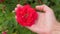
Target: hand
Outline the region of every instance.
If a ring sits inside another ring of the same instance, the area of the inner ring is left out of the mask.
[[[39,34],[52,34],[52,32],[54,28],[54,26],[57,22],[56,18],[55,17],[52,9],[45,5],[39,5],[41,6],[36,6],[36,9],[42,11],[44,11],[44,13],[40,12],[36,12],[38,13],[38,20],[36,20],[35,24],[34,24],[30,27],[27,26],[26,28],[30,29],[30,30]],[[15,9],[16,11],[18,7],[21,7],[22,9],[23,6],[19,4],[18,4],[16,8]]]
[[[36,23],[30,27],[28,27],[29,29],[35,32],[42,34],[51,34],[54,24],[56,21],[54,14],[52,9],[45,5],[40,5],[42,6],[36,6],[36,9],[42,11],[46,12],[44,13],[40,12],[36,12],[38,13],[38,20],[36,20]]]

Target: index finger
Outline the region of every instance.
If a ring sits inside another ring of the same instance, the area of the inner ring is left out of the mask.
[[[45,5],[42,5],[36,6],[36,9],[40,11],[48,12],[52,12],[52,9],[48,7],[48,6],[44,4]]]

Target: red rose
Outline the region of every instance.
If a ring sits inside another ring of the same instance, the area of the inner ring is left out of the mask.
[[[30,5],[24,5],[24,7],[22,8],[18,7],[18,9],[16,11],[16,16],[17,18],[16,19],[19,24],[23,26],[31,26],[35,23],[35,19],[36,20],[38,15],[36,11],[34,10],[36,9],[31,8]]]

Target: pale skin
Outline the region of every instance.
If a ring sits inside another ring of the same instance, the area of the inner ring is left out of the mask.
[[[30,27],[26,26],[26,28],[30,29],[32,31],[37,33],[38,34],[60,34],[59,31],[60,33],[60,22],[59,24],[55,17],[53,10],[46,5],[44,4],[42,5],[36,6],[36,10],[43,11],[44,11],[44,13],[40,12],[37,12],[38,16],[38,18],[35,22],[35,24],[34,24]],[[20,7],[22,8],[23,6],[19,4],[17,4],[17,7],[15,9],[15,12],[19,6]]]

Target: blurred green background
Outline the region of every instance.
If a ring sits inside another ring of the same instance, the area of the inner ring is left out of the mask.
[[[35,7],[37,5],[46,4],[47,5],[54,10],[55,15],[57,20],[60,21],[60,0],[0,0],[0,34],[2,34],[2,32],[7,32],[7,34],[37,34],[33,32],[32,32],[24,27],[20,26],[16,21],[15,16],[14,9],[18,3],[19,4],[24,5],[24,3],[28,3],[33,7]]]

